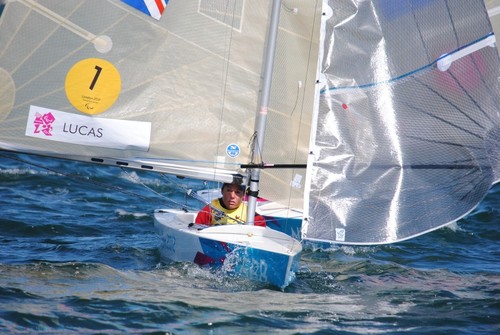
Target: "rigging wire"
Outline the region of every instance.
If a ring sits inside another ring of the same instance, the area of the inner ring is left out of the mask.
[[[251,159],[250,161],[251,163],[255,163],[255,150],[256,146],[258,149],[260,148],[258,145],[258,140],[257,131],[254,131],[254,132],[249,140],[249,142],[248,144],[250,148],[251,156],[250,154]],[[260,151],[257,153],[259,157],[259,162],[263,162],[263,158],[261,153]]]

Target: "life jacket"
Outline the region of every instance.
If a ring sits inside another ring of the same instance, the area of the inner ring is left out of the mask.
[[[239,207],[235,209],[231,210],[225,208],[221,206],[220,199],[215,199],[210,203],[213,207],[225,213],[225,215],[221,219],[219,214],[214,210],[212,208],[212,224],[235,224],[239,223],[246,222],[247,206],[242,202]]]

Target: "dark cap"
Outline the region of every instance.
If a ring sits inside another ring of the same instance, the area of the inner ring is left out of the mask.
[[[245,191],[246,187],[245,185],[236,183],[224,183],[221,188],[221,190],[227,185],[234,185],[240,187],[241,190],[244,191]]]

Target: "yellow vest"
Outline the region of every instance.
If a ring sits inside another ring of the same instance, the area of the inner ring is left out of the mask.
[[[246,221],[247,206],[242,202],[239,207],[235,209],[231,210],[222,207],[218,198],[211,201],[211,205],[217,209],[227,214],[219,219],[217,215],[216,211],[212,210],[212,224],[234,224],[247,222]]]

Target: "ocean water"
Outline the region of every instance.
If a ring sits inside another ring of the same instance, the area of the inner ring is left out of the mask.
[[[333,247],[326,249],[306,248],[295,282],[282,291],[261,283],[234,278],[190,264],[162,262],[158,248],[160,242],[153,229],[153,212],[155,208],[194,205],[178,187],[205,188],[204,184],[197,181],[163,178],[157,175],[62,161],[0,153],[0,334],[342,334],[500,334],[500,186],[495,187],[474,212],[454,225],[402,243],[373,247]]]

